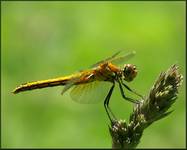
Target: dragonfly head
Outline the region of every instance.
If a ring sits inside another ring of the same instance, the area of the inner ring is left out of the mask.
[[[125,64],[123,70],[122,69],[123,73],[124,80],[125,80],[129,82],[131,81],[136,77],[137,73],[136,66],[131,64]]]

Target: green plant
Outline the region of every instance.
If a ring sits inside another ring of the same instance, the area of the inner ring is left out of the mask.
[[[109,130],[112,137],[112,147],[115,148],[136,148],[136,147],[139,143],[143,133],[144,129],[145,129],[154,122],[163,118],[164,118],[169,115],[172,111],[168,111],[168,110],[176,100],[177,99],[178,89],[179,87],[182,83],[183,76],[179,73],[177,65],[172,65],[166,72],[162,72],[154,84],[149,93],[147,97],[141,103],[134,106],[134,109],[130,116],[129,122],[128,123],[124,120],[114,120],[111,122],[111,126],[109,126]]]

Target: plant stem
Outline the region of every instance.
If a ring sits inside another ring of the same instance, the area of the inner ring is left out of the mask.
[[[143,133],[144,129],[145,129],[154,122],[163,118],[169,115],[172,111],[168,111],[168,110],[176,100],[177,98],[178,93],[178,89],[182,82],[183,77],[180,73],[179,75],[178,66],[176,65],[172,65],[166,72],[162,72],[154,84],[145,100],[142,100],[142,103],[138,104],[135,105],[133,111],[130,116],[129,122],[128,123],[124,120],[114,120],[112,121],[110,127],[109,125],[109,130],[112,137],[112,148],[124,148],[122,149],[131,148],[136,148],[139,143]]]

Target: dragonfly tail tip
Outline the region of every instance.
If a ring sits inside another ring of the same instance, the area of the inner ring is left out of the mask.
[[[15,90],[11,91],[12,94],[15,94],[19,93]]]

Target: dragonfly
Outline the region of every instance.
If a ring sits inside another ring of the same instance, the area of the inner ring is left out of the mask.
[[[129,87],[125,82],[131,82],[137,75],[137,70],[135,65],[131,64],[125,64],[123,63],[131,58],[135,55],[135,51],[130,52],[124,55],[120,55],[121,51],[116,52],[116,53],[109,57],[96,63],[86,70],[79,71],[70,75],[55,78],[51,79],[28,82],[20,85],[16,87],[13,91],[14,95],[21,92],[30,90],[56,86],[65,86],[61,94],[63,95],[66,91],[70,90],[70,95],[71,99],[79,103],[85,104],[90,103],[96,103],[104,99],[104,107],[107,114],[111,122],[116,118],[109,106],[109,102],[114,89],[116,82],[119,86],[120,92],[122,96],[125,100],[129,101],[135,104],[140,104],[140,101],[126,96],[123,87],[124,87],[129,91],[142,98],[143,100],[143,96],[139,94],[134,90]]]

